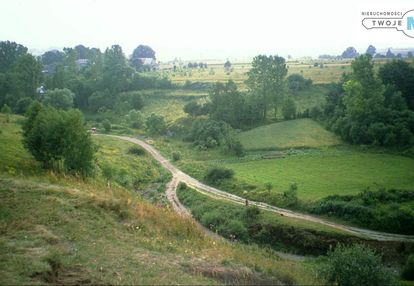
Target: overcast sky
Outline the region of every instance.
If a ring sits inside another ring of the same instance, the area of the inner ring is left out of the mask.
[[[169,60],[177,57],[185,60],[196,59],[247,59],[259,53],[289,55],[294,57],[307,56],[317,56],[321,54],[339,54],[349,45],[355,46],[359,52],[364,52],[370,43],[381,50],[389,47],[400,48],[414,47],[414,40],[395,30],[366,30],[361,24],[361,11],[385,9],[405,12],[414,8],[414,0],[376,1],[359,1],[355,0],[337,1],[322,0],[302,1],[293,0],[279,1],[254,0],[250,1],[234,0],[168,0],[139,0],[69,0],[0,0],[0,40],[9,40],[18,42],[32,49],[46,50],[52,48],[72,47],[78,44],[104,49],[113,44],[121,45],[126,55],[131,54],[133,49],[140,44],[150,45],[156,52],[157,58],[161,60]]]

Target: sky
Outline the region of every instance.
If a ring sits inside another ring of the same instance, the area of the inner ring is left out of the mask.
[[[245,1],[241,0],[124,0],[0,0],[0,41],[8,40],[17,42],[26,46],[35,53],[55,48],[71,47],[80,44],[90,47],[97,47],[102,50],[114,44],[121,45],[125,54],[130,55],[135,47],[141,44],[150,45],[156,52],[157,59],[164,61],[180,58],[184,60],[209,59],[221,59],[240,60],[249,59],[258,54],[274,54],[297,57],[309,56],[316,57],[321,54],[339,55],[347,46],[354,46],[360,52],[364,52],[369,44],[373,44],[377,49],[414,47],[414,39],[394,30],[366,30],[361,24],[361,11],[393,10],[405,12],[414,8],[414,0],[365,1],[349,0],[343,1],[315,0],[309,1],[288,0],[284,1],[258,0]]]

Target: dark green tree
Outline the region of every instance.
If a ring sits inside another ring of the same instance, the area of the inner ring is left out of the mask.
[[[27,54],[27,48],[21,45],[14,42],[6,41],[0,41],[0,73],[4,73],[9,71],[15,63],[18,58],[23,55]]]
[[[146,127],[147,131],[151,134],[156,134],[161,135],[165,133],[167,129],[167,127],[163,116],[155,115],[157,114],[152,113],[146,120]]]
[[[273,105],[275,117],[279,106],[283,103],[285,92],[285,78],[288,73],[284,57],[259,55],[254,58],[252,63],[252,67],[247,74],[248,78],[246,82],[250,90],[261,104],[263,109],[262,117],[264,121],[267,117],[268,105]]]
[[[73,92],[70,90],[66,88],[62,89],[57,89],[49,90],[44,96],[42,103],[48,106],[51,106],[57,109],[61,109],[66,110],[73,108],[73,100],[75,96]]]

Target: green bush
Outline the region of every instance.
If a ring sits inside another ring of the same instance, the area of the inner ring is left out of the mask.
[[[233,219],[228,221],[224,224],[220,225],[218,229],[218,232],[225,237],[228,238],[232,239],[233,238],[244,242],[248,241],[249,235],[246,227],[243,223],[238,220]]]
[[[163,116],[157,115],[153,113],[146,119],[146,127],[147,131],[151,134],[156,134],[161,135],[165,133],[167,129],[167,127]]]
[[[179,152],[173,152],[172,155],[172,160],[175,161],[179,161],[181,158],[181,153]]]
[[[409,255],[409,256],[403,269],[401,275],[403,279],[411,281],[414,281],[414,254]]]
[[[223,168],[219,167],[215,167],[215,168],[210,169],[205,176],[205,180],[209,183],[216,184],[220,183],[222,180],[229,179],[233,178],[234,174],[234,171],[231,169]]]
[[[55,109],[51,107],[46,107],[35,101],[28,110],[27,114],[27,118],[23,125],[23,144],[36,159],[41,162],[45,168],[52,169],[59,171],[63,168],[66,171],[73,173],[78,173],[84,176],[92,175],[95,149],[89,133],[84,124],[83,116],[81,112],[77,110],[64,111]]]
[[[338,245],[334,251],[328,253],[328,263],[319,270],[329,283],[335,283],[340,286],[378,285],[390,285],[395,282],[390,272],[384,268],[381,262],[381,258],[369,248],[363,245],[354,245],[349,247],[341,245]]]
[[[133,146],[128,149],[128,154],[131,154],[139,156],[145,155],[145,150],[140,147],[137,146]]]
[[[10,114],[12,111],[10,107],[6,104],[4,104],[1,109],[1,113],[8,114]]]
[[[104,127],[105,132],[110,132],[112,128],[111,123],[108,119],[105,119],[102,123],[103,129]]]
[[[25,97],[20,99],[19,99],[16,104],[14,108],[14,111],[18,114],[25,114],[28,109],[33,102],[33,100],[29,97]]]

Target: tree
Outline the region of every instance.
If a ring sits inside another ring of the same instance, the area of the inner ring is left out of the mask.
[[[267,119],[267,107],[272,103],[276,117],[278,107],[283,101],[285,90],[285,78],[287,74],[287,69],[284,57],[259,55],[254,58],[252,63],[252,67],[247,74],[248,78],[246,82],[250,90],[257,98],[257,99],[261,104],[263,109],[262,120]]]
[[[167,129],[165,121],[163,116],[155,115],[157,114],[152,113],[146,120],[146,125],[147,131],[151,134],[158,134],[160,135],[165,133]]]
[[[66,88],[62,89],[55,89],[47,91],[42,101],[42,103],[48,106],[51,106],[57,109],[61,109],[66,110],[73,108],[73,100],[75,96],[73,92],[70,90]]]
[[[312,80],[310,79],[306,79],[300,74],[292,74],[287,77],[287,84],[289,89],[293,91],[298,91],[308,88],[312,85]]]
[[[103,129],[104,127],[105,132],[107,132],[107,133],[111,131],[111,122],[107,119],[105,119],[102,123]]]
[[[41,59],[43,64],[45,65],[58,64],[63,62],[65,55],[66,54],[62,52],[57,50],[50,50],[52,51],[48,51],[41,55]]]
[[[23,126],[23,144],[36,159],[42,163],[45,168],[61,171],[61,170],[86,176],[91,175],[93,170],[93,161],[95,149],[92,142],[90,135],[85,126],[81,112],[77,110],[63,111],[59,111],[51,107],[45,107],[35,101],[28,110],[27,114],[27,118]]]
[[[103,81],[105,89],[106,88],[114,95],[122,91],[127,90],[128,84],[131,79],[133,72],[133,70],[128,66],[124,55],[122,49],[119,45],[114,45],[110,48],[107,48],[104,54],[103,77]]]
[[[391,51],[391,49],[389,48],[386,53],[385,57],[388,58],[394,58],[395,56]]]
[[[359,55],[355,48],[351,46],[352,47],[349,47],[342,53],[341,57],[345,59],[354,58],[355,58]]]
[[[244,120],[244,110],[245,108],[243,95],[238,91],[237,86],[233,81],[229,80],[226,84],[220,83],[216,83],[211,90],[209,94],[210,103],[208,107],[211,119],[217,120],[221,120],[229,124],[234,127],[240,127]]]
[[[142,70],[143,67],[141,59],[144,58],[150,58],[155,59],[155,51],[150,47],[146,45],[139,45],[138,47],[134,49],[133,53],[130,58],[130,62],[131,66],[135,68],[138,71]]]
[[[391,285],[395,282],[390,272],[384,268],[381,262],[381,258],[369,248],[363,245],[357,245],[359,244],[348,247],[341,245],[337,246],[334,251],[328,253],[328,264],[323,267],[320,271],[329,283],[337,283],[338,286],[368,285]]]
[[[21,45],[14,42],[6,41],[1,41],[0,44],[0,73],[4,73],[10,70],[11,68],[15,63],[18,58],[23,55],[27,54],[27,48]]]
[[[410,64],[403,60],[393,60],[392,62],[388,62],[380,67],[378,74],[383,83],[387,85],[392,85],[396,89],[400,91],[402,96],[411,110],[414,110],[414,68]]]
[[[33,102],[33,100],[29,97],[25,97],[20,99],[19,99],[16,104],[14,108],[15,113],[24,115],[28,109]]]
[[[294,119],[296,116],[296,105],[293,99],[289,98],[287,98],[284,102],[283,106],[282,107],[282,111],[284,119],[287,120]]]
[[[366,54],[368,54],[372,56],[374,56],[376,53],[376,49],[373,45],[369,45],[369,46],[366,51]]]
[[[1,111],[0,109],[1,113],[6,114],[11,114],[12,112],[11,108],[6,104],[4,104],[1,109]]]
[[[36,88],[40,85],[42,78],[42,65],[36,58],[29,54],[24,54],[17,58],[17,59],[13,66],[12,73],[12,77],[14,81],[14,91],[22,97],[33,97],[35,93]]]
[[[186,113],[193,117],[198,116],[203,114],[203,107],[200,105],[195,101],[191,101],[185,105],[183,109],[185,113]]]
[[[227,60],[224,65],[225,70],[228,72],[231,70],[232,65],[229,60]]]

